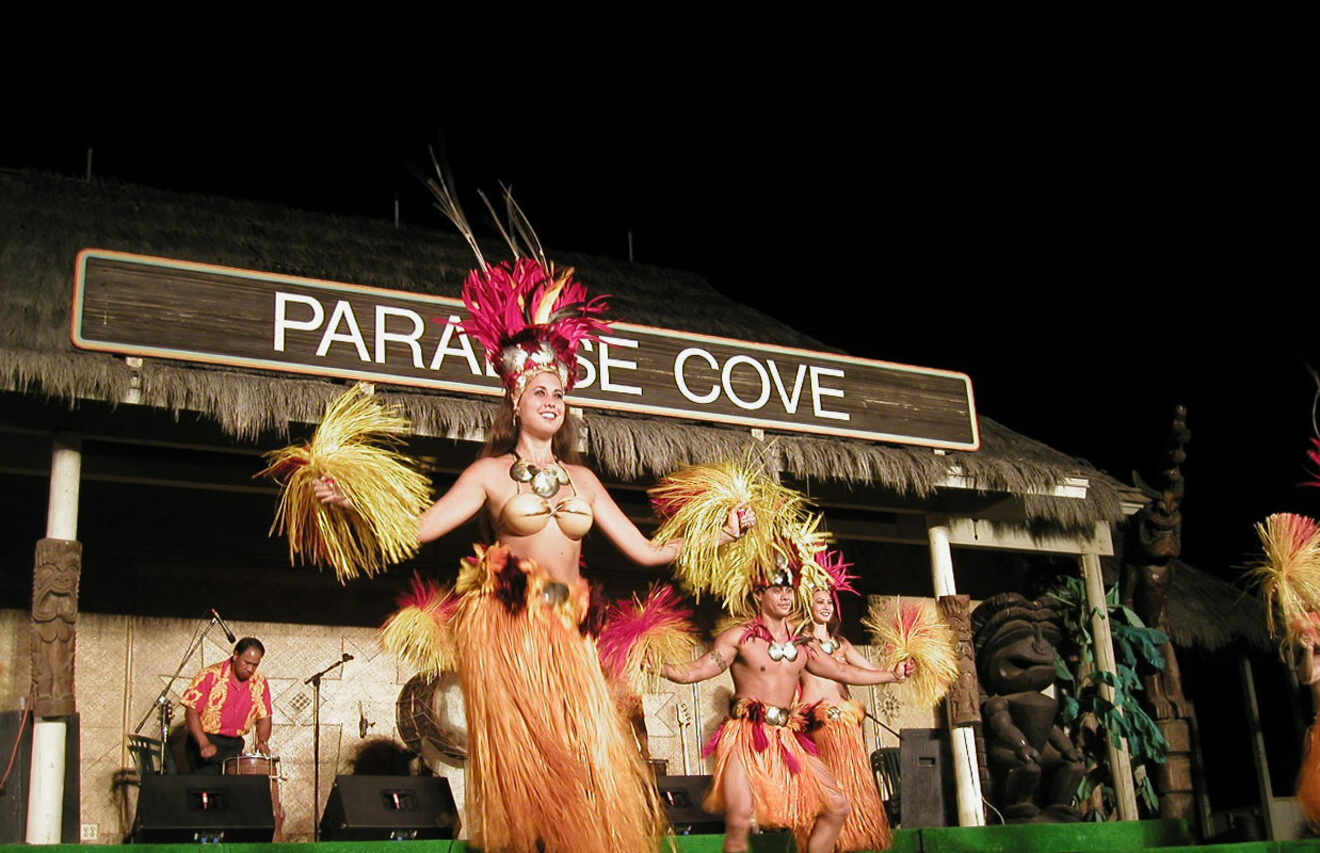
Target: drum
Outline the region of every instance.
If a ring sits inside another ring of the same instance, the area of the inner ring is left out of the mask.
[[[278,780],[277,765],[280,758],[272,756],[267,756],[257,753],[245,753],[225,759],[222,765],[222,774],[227,775],[265,775]]]
[[[278,756],[267,756],[257,753],[245,753],[225,759],[222,765],[222,774],[227,775],[266,775],[270,780],[272,808],[275,821],[275,830],[273,841],[278,842],[282,840],[282,828],[284,817],[279,798]]]

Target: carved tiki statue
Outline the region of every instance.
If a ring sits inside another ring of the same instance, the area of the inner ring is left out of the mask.
[[[82,547],[77,541],[42,539],[37,546],[32,611],[33,640],[32,659],[32,689],[35,713],[41,717],[75,714],[74,669],[78,592]]]
[[[984,600],[971,615],[978,672],[983,693],[982,712],[987,759],[993,784],[990,799],[1008,822],[1057,821],[1079,820],[1070,804],[1086,769],[1082,756],[1056,721],[1059,703],[1056,698],[1041,691],[1055,683],[1056,644],[1062,639],[1056,613],[1042,601],[1031,601],[1016,593],[1003,593]]]

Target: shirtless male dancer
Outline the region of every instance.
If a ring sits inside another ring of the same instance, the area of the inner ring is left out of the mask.
[[[818,649],[810,638],[796,636],[787,621],[796,597],[791,570],[779,569],[753,593],[760,616],[747,623],[724,631],[716,638],[713,650],[689,665],[662,665],[660,673],[677,684],[703,681],[731,668],[734,690],[729,716],[706,747],[717,754],[713,786],[704,804],[709,812],[724,811],[726,826],[724,852],[747,851],[748,835],[754,825],[792,828],[804,853],[831,853],[849,811],[849,804],[804,731],[807,722],[801,710],[791,710],[802,671],[847,684],[866,685],[904,680],[912,671],[909,662],[890,670],[868,670],[838,661]]]

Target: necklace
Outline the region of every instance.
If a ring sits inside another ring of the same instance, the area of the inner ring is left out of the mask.
[[[549,464],[537,465],[525,460],[514,450],[515,460],[510,469],[509,474],[514,481],[520,483],[530,483],[532,491],[540,497],[548,499],[554,496],[562,487],[570,482],[566,471],[558,461],[553,459]]]
[[[822,651],[827,655],[832,655],[840,648],[841,643],[833,637],[818,641]]]
[[[766,627],[766,633],[769,639],[768,653],[771,660],[776,662],[783,661],[794,662],[798,656],[798,648],[791,635],[787,642],[777,642]]]

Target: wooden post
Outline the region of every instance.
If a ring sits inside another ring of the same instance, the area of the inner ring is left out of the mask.
[[[950,735],[955,776],[959,826],[985,826],[974,726],[954,723],[950,718]],[[929,518],[927,522],[933,581],[936,597],[956,596],[948,525],[945,519]]]
[[[1257,695],[1251,662],[1245,654],[1238,654],[1239,670],[1243,686],[1243,697],[1252,749],[1261,809],[1265,825],[1266,838],[1272,840],[1276,838],[1273,816],[1273,798],[1272,785],[1260,716]]]
[[[1092,612],[1091,624],[1097,670],[1116,674],[1116,665],[1099,557],[1096,553],[1083,553],[1080,558],[1086,590],[1088,605]],[[1107,740],[1108,757],[1113,778],[1120,820],[1138,820],[1139,815],[1129,753],[1120,738],[1111,733]],[[1113,686],[1100,683],[1099,688],[1102,697],[1112,702],[1115,696]]]
[[[32,662],[35,718],[29,784],[26,841],[30,844],[59,844],[62,831],[67,723],[62,715],[75,714],[74,687],[74,657],[78,583],[81,561],[81,545],[76,540],[81,461],[81,449],[79,440],[58,438],[53,443],[46,538],[37,543],[32,615],[33,635]]]

